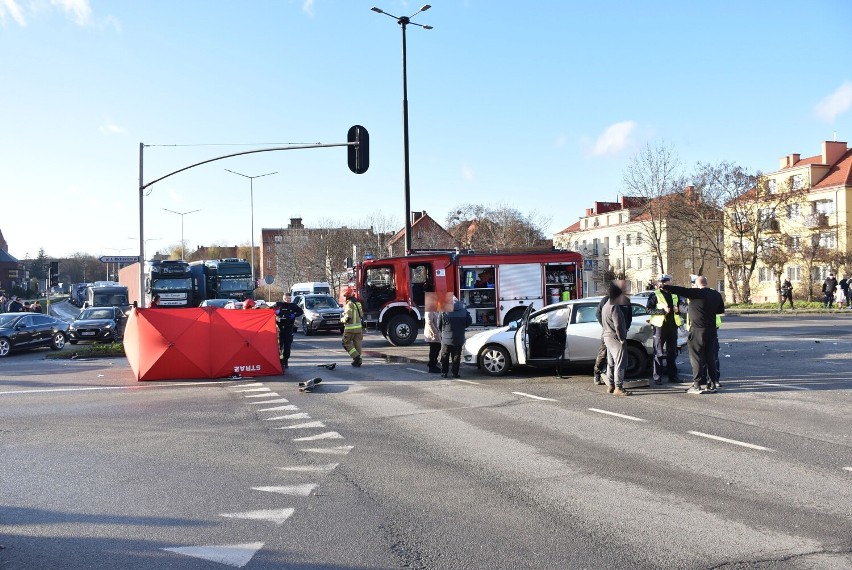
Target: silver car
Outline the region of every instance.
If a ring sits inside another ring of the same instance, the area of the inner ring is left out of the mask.
[[[296,318],[294,326],[300,330],[307,336],[319,331],[334,331],[342,334],[344,326],[341,321],[343,316],[343,309],[332,296],[324,294],[308,294],[295,297],[294,302],[303,309],[304,314]]]
[[[467,339],[462,349],[462,361],[468,365],[476,366],[489,375],[496,376],[506,375],[514,366],[554,367],[564,364],[593,364],[599,351],[602,329],[595,316],[601,297],[555,303],[537,311],[528,310],[524,317],[506,326],[481,332]],[[635,377],[645,372],[653,355],[653,328],[649,323],[650,317],[642,299],[632,304],[633,321],[628,333],[626,377]],[[679,350],[686,342],[686,333],[682,326],[677,337]]]

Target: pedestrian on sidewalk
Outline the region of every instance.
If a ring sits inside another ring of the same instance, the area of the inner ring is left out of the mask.
[[[454,378],[459,378],[461,354],[465,338],[465,330],[468,316],[464,304],[453,296],[453,311],[441,313],[441,349],[440,353],[441,371],[441,376],[446,379],[451,370]]]
[[[789,279],[785,279],[781,287],[780,291],[781,295],[781,299],[780,310],[782,310],[785,304],[788,300],[790,305],[791,310],[794,309],[793,300],[793,287]]]

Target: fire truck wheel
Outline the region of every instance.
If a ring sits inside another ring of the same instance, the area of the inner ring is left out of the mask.
[[[640,347],[629,343],[626,347],[626,357],[627,359],[625,373],[625,377],[630,378],[638,376],[645,372],[648,364],[648,358],[646,352]]]
[[[491,376],[501,376],[506,374],[511,367],[511,359],[506,349],[498,345],[487,345],[480,354],[480,367],[485,373]]]
[[[398,314],[389,320],[387,328],[387,336],[392,345],[397,346],[409,346],[415,342],[417,335],[417,323],[412,317],[406,314]]]

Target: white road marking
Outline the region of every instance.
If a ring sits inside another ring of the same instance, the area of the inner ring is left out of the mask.
[[[283,523],[295,512],[295,508],[284,508],[282,509],[276,509],[260,510],[237,513],[231,513],[221,514],[222,517],[243,519],[268,521],[279,525]]]
[[[842,469],[852,472],[852,467],[845,467]]]
[[[317,485],[318,484],[308,483],[307,484],[280,486],[272,486],[252,487],[253,490],[283,494],[307,497],[316,489]]]
[[[714,440],[741,446],[757,450],[768,451],[773,451],[772,449],[753,444],[748,443],[713,435],[695,431],[688,431],[688,433],[694,435]]]
[[[340,463],[333,463],[326,465],[311,465],[301,466],[279,467],[278,469],[283,471],[300,472],[328,472],[334,470]]]
[[[428,371],[419,370],[419,369],[410,368],[406,367],[405,369],[411,371],[426,374],[428,374]]]
[[[310,419],[309,414],[305,413],[296,413],[272,418],[267,418],[267,420],[288,419]],[[287,406],[277,406],[279,407],[268,408],[257,410],[261,412],[266,411],[279,411],[289,409],[298,409]]]
[[[250,388],[239,390],[235,390],[236,393],[263,392],[269,392],[273,391],[270,388],[266,387],[261,387],[257,388]]]
[[[337,432],[332,431],[330,432],[326,432],[319,434],[297,438],[295,438],[291,441],[297,442],[302,441],[311,441],[327,439],[343,439],[343,436]]]
[[[259,405],[267,404],[280,403],[284,403],[289,402],[289,400],[285,398],[282,398],[278,399],[270,400],[266,401],[250,402],[250,404],[254,405],[261,404]]]
[[[537,400],[548,401],[558,401],[555,399],[537,396],[531,394],[520,392],[512,392],[513,394],[526,397]]]
[[[795,390],[799,390],[808,391],[812,390],[811,388],[792,385],[787,384],[783,384],[764,382],[753,382],[753,384],[764,386],[779,387],[787,388]]]
[[[190,383],[182,383],[162,385],[145,385],[123,386],[88,387],[70,388],[50,388],[26,390],[1,391],[0,395],[10,395],[40,393],[61,392],[89,391],[108,390],[136,390],[177,387],[192,386],[198,386],[221,385],[221,382],[194,382]]]
[[[228,387],[230,388],[237,388],[254,387],[263,386],[263,384],[261,383],[252,383],[248,384],[235,384],[231,386]]]
[[[295,414],[290,414],[286,415],[268,418],[266,418],[266,421],[276,421],[286,419],[292,419],[290,416]],[[284,406],[279,409],[294,410],[298,410],[299,408],[293,405],[288,406]]]
[[[184,555],[209,561],[216,562],[239,568],[241,568],[246,565],[264,544],[263,542],[216,546],[216,545],[205,546],[187,547],[163,548],[162,550],[173,552]]]
[[[244,395],[244,398],[258,398],[273,397],[277,397],[280,395],[277,393],[273,392],[269,392],[270,393]]]
[[[258,411],[296,411],[300,409],[296,405],[288,404],[289,405],[278,406]],[[277,417],[267,418],[267,421],[271,421],[275,420],[284,419],[288,416],[275,416]]]
[[[322,422],[318,421],[312,421],[314,422],[309,422],[280,427],[276,427],[275,429],[285,430],[286,429],[295,429],[318,428],[322,428],[327,427]]]
[[[631,416],[609,411],[595,408],[588,408],[588,410],[598,413],[609,415],[629,420],[633,421],[642,422],[646,422],[647,420]]]
[[[322,454],[335,454],[344,455],[349,453],[355,446],[335,446],[337,447],[325,448],[303,448],[299,451],[308,452]]]
[[[459,382],[466,383],[475,385],[479,385],[482,383],[466,380],[461,379],[457,379],[454,381]]]

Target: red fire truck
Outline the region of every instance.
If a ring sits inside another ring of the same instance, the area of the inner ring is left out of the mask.
[[[542,251],[499,253],[459,253],[455,252],[419,253],[408,256],[366,260],[356,265],[354,280],[364,311],[363,319],[366,326],[378,328],[394,346],[405,346],[414,343],[423,320],[426,292],[434,292],[439,296],[454,293],[467,307],[469,325],[498,326],[520,318],[528,306],[542,307],[548,304],[581,296],[582,256],[576,252],[550,250]]]

